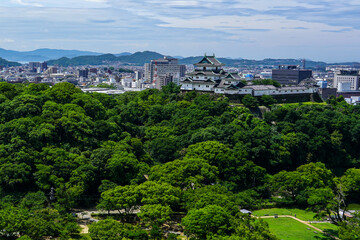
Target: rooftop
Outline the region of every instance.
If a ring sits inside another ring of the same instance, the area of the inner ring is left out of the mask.
[[[205,55],[201,61],[199,63],[195,64],[196,66],[200,67],[204,66],[219,67],[223,66],[226,64],[222,64],[215,56],[216,55],[211,56],[207,56]]]

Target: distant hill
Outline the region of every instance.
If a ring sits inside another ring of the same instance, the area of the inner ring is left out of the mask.
[[[79,56],[92,55],[101,55],[102,53],[93,52],[87,51],[71,50],[49,49],[47,48],[39,49],[32,51],[18,51],[8,50],[0,48],[0,57],[6,59],[10,61],[26,62],[35,61],[46,61],[51,59],[55,59],[63,57],[72,58]]]
[[[7,67],[17,66],[21,66],[21,64],[17,62],[11,62],[6,60],[2,58],[0,58],[0,66]]]
[[[69,65],[77,66],[84,65],[99,65],[119,63],[136,65],[141,66],[155,59],[163,58],[165,56],[156,52],[148,51],[143,52],[137,52],[133,54],[127,53],[115,54],[117,55],[110,54],[106,54],[95,56],[81,56],[70,58],[65,57],[55,60],[48,61],[48,65],[70,66]],[[253,60],[237,58],[238,59],[224,58],[217,58],[227,66],[233,67],[250,66],[266,66],[289,65],[302,65],[301,59],[273,59],[269,58],[261,60]],[[308,68],[317,69],[321,68],[322,69],[329,65],[358,65],[360,64],[355,62],[341,63],[334,63],[328,64],[325,62],[320,61],[316,61],[306,60],[306,67]],[[180,64],[193,64],[199,62],[204,56],[195,56],[193,57],[188,57],[179,59]]]
[[[137,52],[131,55],[127,56],[122,56],[118,57],[119,61],[121,62],[128,63],[132,63],[138,65],[145,65],[143,64],[148,63],[152,60],[162,58],[165,56],[163,55],[155,52],[149,51],[146,51],[142,52]]]
[[[107,54],[96,56],[81,56],[69,59],[69,58],[64,57],[56,60],[52,60],[48,61],[48,65],[70,66],[70,65],[74,66],[89,65],[99,65],[115,63],[119,63],[139,65],[143,65],[148,62],[154,59],[164,58],[164,55],[154,52],[148,51],[143,52],[137,52],[133,54],[129,55],[116,56],[111,54]]]
[[[115,56],[118,56],[116,57],[121,56],[127,56],[133,54],[129,52],[122,52],[124,53],[115,54]]]

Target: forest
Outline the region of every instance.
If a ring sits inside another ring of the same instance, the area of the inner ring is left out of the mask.
[[[318,218],[328,218],[339,227],[339,239],[357,239],[360,235],[360,221],[358,217],[348,219],[343,213],[350,203],[358,203],[360,196],[360,107],[347,104],[342,97],[330,99],[326,104],[279,104],[269,103],[262,115],[254,114],[254,104],[234,105],[223,95],[212,96],[195,92],[181,93],[178,86],[170,83],[161,90],[152,89],[113,96],[97,93],[84,93],[69,82],[59,83],[51,87],[45,84],[13,84],[0,82],[0,239],[92,239],[96,240],[129,239],[177,239],[177,232],[181,232],[190,239],[221,239],[226,240],[249,239],[279,239],[270,231],[266,222],[242,213],[240,209],[253,210],[270,207],[296,207],[315,211]],[[78,209],[95,208],[103,212],[99,221],[89,224],[89,235],[85,237],[79,234],[81,230],[74,212]]]

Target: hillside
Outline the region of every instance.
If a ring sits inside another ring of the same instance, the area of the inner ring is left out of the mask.
[[[20,51],[8,50],[0,48],[0,57],[8,60],[11,61],[27,62],[32,61],[44,61],[52,59],[63,58],[61,57],[73,58],[78,56],[95,55],[101,55],[101,53],[94,52],[88,51],[70,50],[52,49],[44,48],[31,51]]]
[[[164,55],[154,52],[148,51],[143,52],[137,52],[133,54],[129,55],[125,55],[117,56],[111,54],[107,54],[96,56],[81,56],[69,59],[64,57],[56,60],[52,60],[48,61],[48,65],[52,65],[67,66],[71,65],[75,66],[88,65],[100,65],[118,62],[131,64],[138,65],[143,65],[148,62],[154,59],[163,58]]]
[[[21,64],[17,62],[11,62],[6,60],[2,58],[0,58],[0,66],[10,67],[13,66],[21,66]]]

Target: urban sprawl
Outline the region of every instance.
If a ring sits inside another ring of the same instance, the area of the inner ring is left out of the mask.
[[[76,85],[86,92],[100,92],[110,94],[119,94],[129,91],[140,91],[145,89],[154,88],[160,89],[171,82],[181,86],[181,92],[194,91],[213,94],[223,94],[234,99],[246,95],[258,96],[269,95],[282,99],[288,96],[306,95],[310,96],[317,94],[324,100],[342,95],[349,104],[356,104],[360,102],[360,75],[358,66],[329,66],[322,70],[315,70],[307,69],[305,59],[302,65],[283,65],[240,68],[226,66],[213,55],[205,55],[200,61],[192,65],[179,64],[178,59],[170,57],[155,59],[143,66],[136,66],[116,64],[110,65],[70,67],[54,66],[48,66],[47,62],[32,62],[16,67],[0,67],[0,80],[12,83],[45,83],[52,85],[61,82],[69,82]],[[272,79],[279,83],[278,86],[261,84],[263,79]]]

